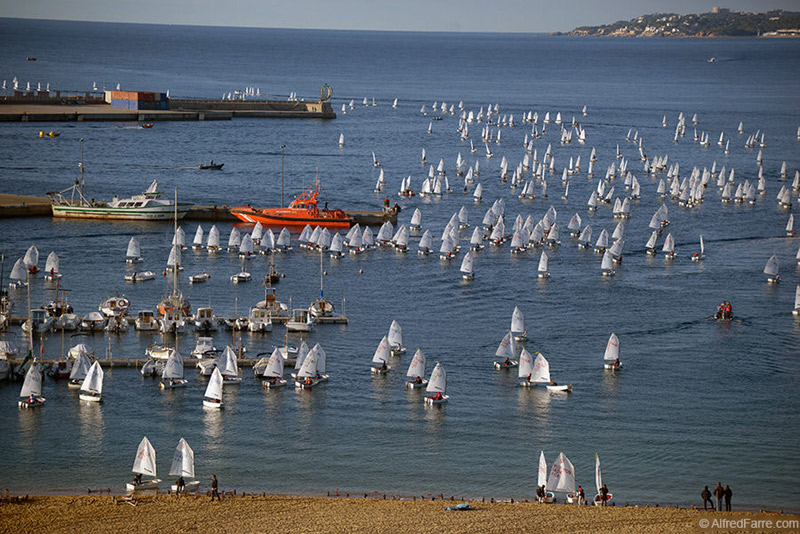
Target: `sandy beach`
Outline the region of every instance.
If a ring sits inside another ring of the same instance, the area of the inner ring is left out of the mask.
[[[134,506],[108,495],[37,496],[21,502],[3,502],[0,506],[0,532],[31,533],[43,534],[50,533],[158,532],[251,533],[263,532],[314,533],[338,532],[359,533],[391,532],[404,533],[456,532],[461,533],[550,533],[554,532],[675,533],[703,531],[698,526],[703,517],[798,518],[771,514],[711,514],[683,509],[624,507],[597,508],[525,503],[470,503],[476,509],[469,511],[446,511],[445,507],[456,503],[448,501],[398,501],[380,499],[283,496],[225,496],[221,502],[211,503],[207,496],[178,496],[165,495],[141,498]],[[708,529],[720,532],[735,532],[735,530]]]

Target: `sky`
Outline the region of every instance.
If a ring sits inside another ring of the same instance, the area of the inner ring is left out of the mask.
[[[800,11],[800,0],[729,0],[723,4],[713,0],[414,0],[235,0],[228,1],[208,0],[0,0],[0,17],[44,19],[243,27],[469,32],[541,32],[568,31],[578,26],[607,24],[651,13],[693,13],[708,12],[716,5],[738,11],[766,11],[774,9]]]

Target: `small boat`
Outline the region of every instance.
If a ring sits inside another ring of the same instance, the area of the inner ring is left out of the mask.
[[[550,370],[548,361],[541,353],[537,352],[536,358],[529,365],[527,360],[520,356],[520,365],[519,376],[522,380],[521,385],[528,387],[545,386],[547,390],[558,392],[572,392],[572,384],[560,385],[551,380]],[[522,352],[526,352],[524,348]]]
[[[256,333],[267,333],[272,331],[273,325],[270,311],[264,308],[256,307],[251,307],[249,311],[247,329],[248,331]]]
[[[800,285],[797,285],[796,289],[793,313],[793,315],[797,317],[800,316]]]
[[[546,487],[553,493],[560,492],[567,493],[566,498],[567,502],[573,502],[576,500],[575,487],[575,472],[574,467],[570,460],[561,452],[551,468]]]
[[[25,59],[27,59],[27,61],[37,61],[37,58],[35,57],[29,56]]]
[[[47,401],[42,395],[42,374],[39,370],[37,365],[30,365],[27,370],[23,384],[20,393],[20,397],[17,405],[22,408],[33,408],[42,406]]]
[[[127,315],[130,308],[130,301],[123,296],[118,295],[114,297],[109,297],[100,304],[99,309],[106,317],[122,317]]]
[[[223,378],[219,368],[215,367],[210,378],[204,394],[203,405],[205,408],[219,409],[223,407],[222,395],[223,391]]]
[[[137,314],[134,324],[136,331],[156,331],[159,327],[158,322],[153,311],[149,310],[140,310]]]
[[[183,485],[180,489],[176,483],[171,486],[171,491],[178,493],[195,493],[199,487],[200,482],[195,480],[194,455],[193,451],[184,438],[181,438],[175,450],[171,467],[169,472],[170,476],[178,476],[182,479],[185,477],[190,480],[185,480]]]
[[[91,312],[82,318],[80,328],[82,332],[91,333],[102,332],[108,319],[103,314],[99,312]]]
[[[140,282],[147,281],[155,279],[155,273],[151,271],[144,271],[140,272],[135,272],[126,274],[124,278],[125,282]]]
[[[495,361],[493,364],[494,369],[498,370],[515,368],[520,364],[516,359],[516,339],[510,330],[502,339],[496,351],[494,357],[504,361]]]
[[[383,336],[373,356],[371,371],[373,374],[384,375],[388,373],[391,369],[388,365],[388,359],[390,354],[389,343],[387,336]]]
[[[426,366],[426,358],[423,352],[418,347],[407,370],[406,376],[408,379],[406,382],[406,388],[411,389],[417,389],[427,386],[428,382],[425,378]]]
[[[242,379],[239,373],[237,357],[238,358],[237,352],[228,344],[218,359],[216,369],[219,370],[225,383],[240,383]]]
[[[285,359],[281,350],[277,348],[275,348],[272,353],[267,364],[266,368],[263,373],[263,388],[268,389],[286,386],[287,382],[283,377],[283,372]]]
[[[177,350],[172,350],[170,355],[163,366],[162,379],[159,384],[159,390],[172,389],[186,386],[188,382],[184,377],[184,365],[183,358]]]
[[[126,263],[131,264],[140,263],[145,260],[141,257],[141,250],[139,240],[135,237],[131,237],[127,248],[126,255]]]
[[[46,262],[45,271],[45,280],[53,282],[59,280],[62,276],[60,272],[60,263],[59,258],[55,251],[51,251],[47,258]]]
[[[68,389],[79,389],[82,385],[92,365],[89,354],[84,345],[81,344],[70,350],[70,356],[72,356],[73,350],[82,347],[81,351],[75,354],[67,385]]]
[[[195,331],[198,332],[205,333],[215,331],[218,329],[218,318],[214,315],[212,307],[199,307],[193,319]]]
[[[214,346],[212,337],[199,336],[197,340],[195,348],[192,350],[191,355],[196,358],[210,357],[216,354],[218,351]]]
[[[426,387],[426,392],[424,398],[424,403],[427,405],[438,405],[446,403],[449,399],[449,395],[446,395],[446,372],[438,361],[431,374],[429,382]]]
[[[154,448],[145,435],[139,445],[132,470],[136,474],[134,480],[126,485],[127,491],[133,493],[146,490],[157,490],[162,480],[156,478],[157,469],[156,466],[156,453]],[[143,481],[141,478],[142,474],[153,477],[152,479]]]
[[[703,237],[704,236],[700,235],[700,251],[698,252],[693,253],[692,257],[691,258],[693,262],[697,262],[701,261],[705,259],[704,252],[704,244]]]
[[[190,283],[201,283],[205,282],[210,279],[211,275],[209,273],[205,272],[200,272],[202,273],[195,274],[190,276],[189,279]]]
[[[779,263],[776,254],[773,254],[769,259],[765,266],[764,271],[763,269],[764,274],[768,275],[767,283],[773,283],[777,284],[780,280],[779,273]]]
[[[286,327],[289,332],[310,332],[313,328],[315,321],[313,316],[308,309],[293,309],[290,318],[286,323]]]
[[[153,127],[154,125],[154,123],[150,122],[152,123],[144,123],[139,126],[143,129],[149,129]]]
[[[320,226],[326,228],[349,228],[352,221],[350,216],[340,209],[331,210],[325,209],[318,209],[318,197],[322,187],[318,179],[311,186],[293,200],[288,207],[274,208],[256,208],[249,206],[243,206],[232,208],[230,212],[240,220],[251,223],[260,222],[264,225],[275,226],[302,227],[308,224]]]
[[[528,340],[525,324],[524,316],[520,309],[516,306],[512,313],[511,326],[510,330],[517,342],[524,342]]]
[[[295,387],[299,389],[311,389],[328,378],[324,374],[324,352],[318,351],[319,344],[316,344],[303,360],[297,372],[295,382]],[[320,366],[323,366],[323,372],[320,372]],[[319,362],[322,356],[323,361]],[[300,357],[298,353],[298,362]]]
[[[391,349],[391,355],[396,357],[404,355],[406,353],[406,349],[403,345],[403,337],[402,328],[396,320],[393,320],[390,327],[387,339]]]
[[[537,486],[539,489],[537,492],[537,498],[539,503],[551,503],[555,502],[555,494],[551,491],[547,491],[547,483],[548,471],[545,456],[543,451],[541,451],[540,455],[538,471]]]
[[[98,361],[95,361],[90,368],[80,388],[79,398],[83,401],[94,402],[100,402],[102,399],[103,383],[104,373]]]
[[[201,170],[220,170],[224,167],[224,163],[215,163],[212,159],[209,164],[203,164],[201,163],[198,168]]]
[[[474,280],[474,259],[473,255],[472,250],[468,250],[465,254],[462,261],[460,268],[460,272],[462,273],[462,279],[466,281]]]
[[[608,506],[613,498],[613,494],[609,493],[602,481],[602,477],[601,473],[599,456],[597,452],[595,455],[596,461],[596,485],[597,493],[594,498],[594,506]],[[605,492],[601,491],[605,488]]]
[[[616,334],[612,332],[607,343],[607,345],[604,356],[604,369],[616,371],[622,367],[619,357],[620,350],[619,339]]]

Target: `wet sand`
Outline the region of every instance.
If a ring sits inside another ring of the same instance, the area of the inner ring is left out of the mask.
[[[476,509],[469,511],[446,511],[445,506],[458,503],[446,501],[398,501],[378,499],[283,496],[225,496],[221,502],[211,502],[208,496],[172,496],[142,497],[134,506],[108,495],[33,496],[24,502],[0,502],[0,532],[31,533],[73,533],[88,534],[112,532],[200,532],[204,534],[273,532],[292,533],[434,533],[546,533],[559,532],[670,533],[697,532],[700,519],[711,515],[684,509],[621,507],[600,508],[524,503],[469,503]],[[755,518],[787,516],[747,514]]]

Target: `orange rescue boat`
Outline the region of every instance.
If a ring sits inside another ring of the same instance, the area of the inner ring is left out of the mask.
[[[264,225],[275,227],[303,227],[307,225],[338,229],[349,228],[352,222],[351,217],[341,209],[330,210],[317,208],[318,198],[321,188],[319,181],[315,180],[313,184],[290,203],[288,207],[274,208],[255,208],[249,205],[232,208],[231,213],[239,219],[245,222],[252,223],[260,222]]]

